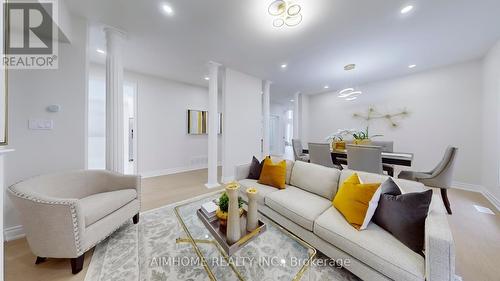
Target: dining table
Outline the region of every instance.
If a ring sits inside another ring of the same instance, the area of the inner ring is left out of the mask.
[[[383,164],[403,166],[411,166],[413,161],[413,153],[403,152],[382,152],[382,162]],[[331,154],[333,162],[339,164],[348,164],[344,162],[347,158],[347,150],[331,150]],[[309,150],[307,149],[303,149],[303,153],[308,154]]]

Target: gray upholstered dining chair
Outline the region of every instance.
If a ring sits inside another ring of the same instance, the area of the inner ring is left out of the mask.
[[[425,172],[403,171],[398,175],[398,178],[406,179],[420,182],[427,186],[436,188],[440,188],[441,194],[442,199],[448,213],[448,214],[452,214],[450,205],[447,194],[447,189],[451,188],[453,177],[453,172],[458,148],[450,146],[446,150],[444,156],[437,166],[429,172]]]
[[[340,168],[336,165],[333,162],[331,154],[330,145],[326,143],[309,143],[308,146],[309,146],[309,150],[310,162],[316,164],[332,168],[342,169]]]
[[[37,258],[35,263],[39,264],[49,258],[70,258],[73,275],[80,272],[83,266],[85,252],[110,235],[132,218],[134,223],[138,223],[140,208],[140,176],[129,176],[103,170],[78,170],[34,177],[20,182],[8,188],[9,195],[19,213],[30,249]]]
[[[379,174],[383,174],[382,158],[381,153],[381,147],[377,146],[346,144],[347,152],[348,169],[353,170],[368,172]]]
[[[300,139],[292,139],[292,145],[294,154],[294,158],[296,161],[300,161],[309,162],[310,159],[308,154],[303,153],[303,147]]]
[[[371,145],[376,146],[380,146],[382,152],[394,152],[394,142],[392,141],[371,141]],[[383,164],[383,171],[386,171],[389,176],[394,176],[394,165],[388,164]]]

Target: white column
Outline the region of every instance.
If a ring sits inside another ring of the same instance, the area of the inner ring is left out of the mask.
[[[300,101],[301,95],[298,91],[294,96],[294,100],[293,119],[293,138],[295,139],[299,139],[301,138],[300,133],[300,125],[301,121],[300,120],[301,116],[300,107]]]
[[[218,92],[218,76],[220,64],[215,62],[209,62],[209,94],[208,117],[208,181],[206,184],[206,188],[212,188],[220,186],[217,179],[218,163]]]
[[[270,155],[270,87],[272,82],[267,80],[265,80],[263,86],[263,155],[264,157]]]
[[[1,243],[0,248],[0,264],[2,267],[0,270],[0,280],[4,280],[4,273],[3,269],[5,268],[4,261],[4,240],[5,242],[4,233],[4,212],[5,206],[4,202],[5,186],[4,188],[5,182],[4,183],[5,173],[5,164],[4,160],[5,154],[14,151],[14,149],[6,149],[2,148],[0,151],[0,185],[1,189],[0,200],[1,204],[0,217],[0,239]]]
[[[117,29],[111,28],[105,28],[106,42],[106,169],[114,172],[124,173],[124,128],[123,105],[123,76],[122,47],[124,42],[125,34]]]

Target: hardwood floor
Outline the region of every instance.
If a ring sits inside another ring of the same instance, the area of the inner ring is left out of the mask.
[[[500,215],[490,203],[481,194],[459,190],[451,189],[449,195],[453,215],[448,217],[456,245],[456,273],[466,281],[496,281],[500,275],[500,267],[498,266],[500,258]],[[30,251],[25,238],[5,243],[5,281],[83,281],[92,255],[91,251],[86,253],[83,271],[76,275],[72,275],[69,260],[63,259],[50,259],[39,265],[34,264],[36,258]],[[196,196],[214,191],[204,186],[207,176],[207,170],[199,170],[190,172],[147,179],[143,179],[142,190],[142,211],[149,210]],[[497,214],[491,215],[477,212],[472,205],[478,205],[490,208]]]

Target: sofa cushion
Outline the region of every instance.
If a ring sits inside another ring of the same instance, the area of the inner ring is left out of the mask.
[[[364,231],[358,231],[351,226],[335,208],[331,207],[321,215],[314,223],[314,233],[321,238],[342,250],[394,280],[425,280],[425,275],[424,258],[407,247],[390,234],[372,222]]]
[[[377,174],[351,170],[347,169],[341,170],[340,178],[339,182],[342,182],[353,173],[356,172],[360,178],[361,182],[365,183],[366,182],[383,182],[390,176]],[[394,182],[398,185],[403,193],[416,192],[420,192],[424,191],[428,189],[421,183],[413,181],[401,179],[393,178]]]
[[[331,201],[314,194],[292,186],[290,186],[283,190],[267,194],[265,198],[265,204],[272,209],[280,214],[308,230],[312,231],[314,222],[315,219],[331,206]]]
[[[258,182],[267,185],[275,187],[283,190],[286,186],[286,161],[282,160],[278,162],[273,162],[270,157],[266,157],[264,162]]]
[[[290,180],[293,168],[295,164],[295,162],[290,160],[274,156],[271,156],[271,160],[275,163],[284,160],[286,161],[286,177],[285,182],[286,184],[290,184]]]
[[[323,197],[331,201],[334,197],[337,191],[339,179],[341,172],[340,170],[319,165],[300,161],[297,161],[294,166],[292,172],[290,183],[292,185]]]
[[[248,202],[248,199],[246,195],[246,189],[250,187],[255,187],[258,191],[257,195],[256,197],[259,204],[263,205],[265,204],[264,199],[267,194],[274,192],[278,192],[280,190],[276,188],[271,186],[261,184],[256,181],[258,180],[248,179],[243,179],[245,180],[240,180],[239,183],[241,184],[242,188],[240,188],[240,195],[244,200]],[[290,188],[287,184],[285,188]]]
[[[100,193],[96,194],[80,199],[79,202],[83,212],[85,220],[85,225],[89,226],[124,206],[128,203],[137,198],[137,193],[135,189],[125,189],[116,191]]]

